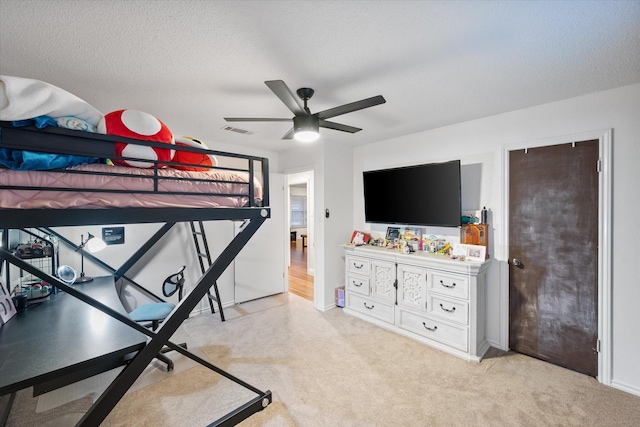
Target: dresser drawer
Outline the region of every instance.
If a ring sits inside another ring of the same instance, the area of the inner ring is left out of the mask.
[[[347,293],[346,298],[346,307],[358,312],[362,313],[380,320],[393,324],[394,322],[394,306],[381,303],[377,301],[373,301],[369,299],[353,293]]]
[[[370,293],[369,277],[365,277],[349,273],[346,277],[347,278],[346,287],[349,292],[354,292],[363,295],[368,296]]]
[[[469,295],[469,282],[468,277],[460,275],[435,272],[431,271],[428,276],[427,285],[429,290],[438,293],[459,298],[468,299]]]
[[[369,259],[351,256],[346,256],[346,268],[347,272],[365,275],[365,276],[369,276],[370,272],[370,261]]]
[[[468,325],[468,303],[461,301],[453,301],[449,299],[441,298],[436,295],[430,294],[427,300],[427,313],[431,314],[440,318]]]
[[[418,315],[412,312],[403,310],[399,310],[398,319],[398,326],[409,331],[424,337],[441,343],[462,351],[468,351],[468,337],[467,328],[463,326],[453,326],[448,324],[423,315]]]

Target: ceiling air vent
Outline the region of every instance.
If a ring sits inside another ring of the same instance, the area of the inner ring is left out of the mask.
[[[223,126],[221,129],[228,131],[234,132],[246,135],[250,135],[254,133],[253,132],[238,128],[230,126]]]

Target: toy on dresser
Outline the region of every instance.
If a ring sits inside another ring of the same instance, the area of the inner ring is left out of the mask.
[[[460,243],[464,244],[484,246],[487,248],[486,253],[486,258],[489,259],[488,242],[488,224],[462,224],[460,232]]]

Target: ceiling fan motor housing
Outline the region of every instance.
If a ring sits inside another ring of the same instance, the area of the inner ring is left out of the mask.
[[[306,131],[318,132],[319,128],[319,118],[314,115],[296,115],[293,119],[295,133]]]

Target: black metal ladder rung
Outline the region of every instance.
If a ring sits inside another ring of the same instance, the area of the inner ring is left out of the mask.
[[[203,276],[212,264],[211,257],[204,229],[203,222],[201,221],[190,221],[190,226],[195,246],[196,252]],[[214,301],[217,305],[220,313],[221,321],[225,322],[225,319],[218,288],[216,280],[208,291],[207,289],[207,297],[212,314],[215,314]],[[202,245],[204,248],[205,252],[202,252],[200,248],[200,238],[202,241]],[[215,297],[210,293],[211,288],[214,288]],[[199,230],[196,230],[196,222],[198,223]],[[205,258],[207,262],[206,267],[204,262]]]

